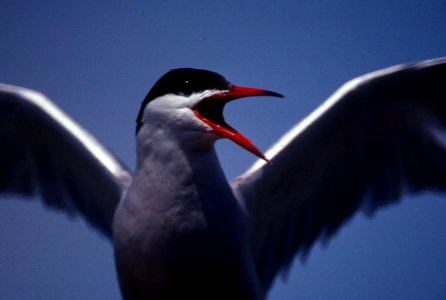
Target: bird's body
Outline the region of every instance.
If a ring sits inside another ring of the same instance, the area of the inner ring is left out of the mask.
[[[199,142],[194,140],[201,136],[170,134],[169,128],[159,129],[151,123],[143,126],[138,133],[137,160],[138,167],[134,175],[132,183],[116,211],[113,227],[116,263],[122,289],[126,299],[177,299],[190,297],[196,299],[258,299],[254,265],[248,246],[247,221],[236,200],[219,165],[213,146],[213,140]]]
[[[4,143],[0,149],[0,191],[27,195],[39,192],[48,205],[62,209],[69,213],[80,213],[97,229],[113,241],[118,275],[124,299],[264,299],[275,277],[289,266],[296,255],[305,256],[317,240],[330,238],[355,212],[362,210],[371,213],[391,202],[397,201],[401,195],[428,190],[446,192],[446,58],[409,65],[397,66],[356,78],[343,86],[313,113],[293,128],[265,155],[246,138],[225,122],[222,109],[229,101],[250,96],[282,96],[271,91],[235,86],[217,73],[194,69],[176,69],[165,74],[152,88],[142,103],[137,119],[136,143],[137,161],[133,175],[104,147],[41,94],[18,87],[0,85],[0,136]],[[214,149],[214,142],[220,138],[228,138],[260,158],[251,169],[229,183],[223,174]]]

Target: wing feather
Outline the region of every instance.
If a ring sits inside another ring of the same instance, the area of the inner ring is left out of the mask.
[[[419,192],[425,190],[446,191],[446,58],[399,66],[371,73],[354,79],[343,86],[315,111],[293,128],[265,154],[272,162],[271,166],[259,160],[244,174],[231,182],[234,192],[244,204],[251,218],[252,242],[258,274],[265,288],[269,287],[277,273],[289,265],[296,253],[305,256],[317,240],[327,240],[355,213],[361,210],[371,215],[379,208],[397,201],[402,194]]]
[[[0,192],[25,195],[23,196],[41,195],[42,200],[47,206],[62,210],[70,215],[81,214],[88,222],[111,239],[111,223],[115,209],[123,192],[131,180],[131,175],[127,168],[118,160],[92,136],[52,103],[49,99],[37,92],[19,87],[0,84]]]

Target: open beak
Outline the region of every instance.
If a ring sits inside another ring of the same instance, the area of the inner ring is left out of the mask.
[[[233,85],[229,91],[216,94],[204,99],[193,109],[196,116],[205,123],[212,128],[213,133],[223,138],[228,138],[248,151],[268,162],[268,160],[262,152],[248,139],[225,122],[223,114],[224,105],[233,100],[253,96],[264,96],[283,97],[282,95],[271,91],[261,89],[236,86]]]

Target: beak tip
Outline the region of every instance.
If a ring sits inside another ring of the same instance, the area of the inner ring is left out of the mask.
[[[284,98],[284,94],[283,96],[282,94],[270,91],[269,90],[268,96],[271,96],[280,98]]]

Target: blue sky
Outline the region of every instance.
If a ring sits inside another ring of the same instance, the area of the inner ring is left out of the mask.
[[[228,106],[225,114],[228,122],[265,150],[289,128],[308,114],[344,82],[358,75],[391,65],[446,55],[446,1],[390,1],[282,1],[274,4],[270,1],[189,1],[98,1],[94,2],[36,1],[2,1],[0,16],[0,81],[29,87],[43,92],[106,145],[132,169],[134,164],[134,123],[140,103],[153,83],[169,69],[180,67],[204,68],[219,72],[235,84],[267,88],[285,94],[285,99],[264,98],[241,101]],[[428,194],[403,200],[400,204],[381,211],[372,220],[359,214],[326,246],[316,245],[305,265],[296,260],[285,284],[278,282],[268,299],[446,299],[446,201],[438,196]],[[57,212],[44,209],[38,201],[20,201],[13,197],[4,197],[0,203],[0,289],[1,299],[119,299],[111,244],[78,219],[71,219]],[[228,141],[219,141],[217,147],[227,178],[233,178],[252,164],[255,157]]]

